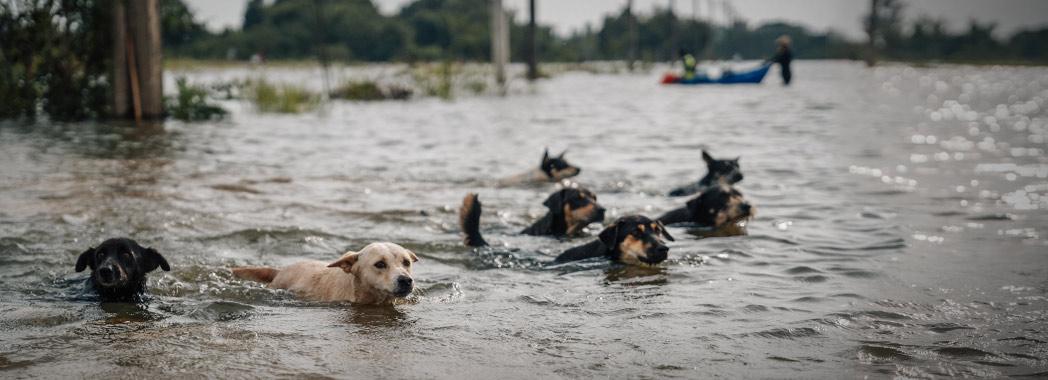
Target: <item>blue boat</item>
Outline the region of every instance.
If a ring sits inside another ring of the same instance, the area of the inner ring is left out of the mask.
[[[766,75],[772,64],[764,64],[757,68],[749,71],[737,72],[727,71],[719,77],[715,78],[698,74],[693,78],[686,80],[674,74],[665,74],[661,82],[663,84],[683,84],[687,85],[704,84],[757,84],[761,82]]]

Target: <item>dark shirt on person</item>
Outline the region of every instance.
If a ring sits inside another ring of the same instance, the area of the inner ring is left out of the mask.
[[[792,53],[790,49],[786,47],[780,47],[774,56],[765,61],[768,63],[776,63],[780,65],[780,70],[784,84],[789,84],[792,77],[790,66],[792,59]]]

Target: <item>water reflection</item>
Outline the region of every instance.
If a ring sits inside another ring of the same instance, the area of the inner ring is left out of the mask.
[[[604,282],[607,286],[612,284],[626,286],[659,285],[664,285],[669,283],[669,277],[667,270],[664,266],[640,266],[613,264],[604,271],[605,280]]]
[[[401,311],[401,307],[393,305],[347,305],[345,313],[342,318],[342,322],[363,328],[365,332],[374,330],[375,329],[386,330],[394,328],[403,328],[411,326],[414,322],[405,312]]]

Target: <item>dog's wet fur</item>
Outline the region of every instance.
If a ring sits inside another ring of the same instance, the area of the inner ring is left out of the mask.
[[[687,224],[697,227],[720,228],[753,216],[756,211],[737,189],[724,183],[718,183],[713,186],[709,187],[700,194],[687,202],[685,206],[668,212],[657,219],[666,225],[681,224]]]
[[[414,288],[413,273],[413,264],[419,260],[416,254],[396,244],[379,242],[367,245],[358,252],[347,252],[333,262],[325,262],[313,260],[299,262],[282,269],[266,267],[240,267],[232,269],[232,274],[238,278],[266,283],[272,288],[289,290],[306,298],[317,301],[344,301],[363,304],[390,304],[411,294]]]
[[[697,182],[677,188],[669,192],[668,196],[686,196],[702,192],[707,188],[719,183],[735,184],[739,182],[744,178],[739,164],[740,158],[720,160],[714,158],[705,151],[702,151],[702,157],[707,166],[707,174]]]
[[[554,192],[542,203],[548,209],[546,214],[520,233],[528,235],[562,237],[578,235],[588,224],[604,222],[605,210],[597,201],[597,196],[589,190],[582,188],[569,187]],[[484,246],[488,245],[481,235],[479,228],[479,222],[482,207],[477,194],[471,193],[465,196],[459,212],[459,223],[464,235],[464,244],[473,247]]]
[[[88,268],[92,269],[89,284],[102,300],[108,302],[140,302],[145,291],[146,274],[159,268],[165,271],[171,271],[170,266],[164,257],[154,249],[143,247],[134,240],[127,238],[113,238],[105,241],[96,247],[90,248],[80,254],[75,265],[75,272],[81,272]]]
[[[511,186],[527,184],[546,183],[555,183],[580,174],[581,169],[567,162],[565,158],[566,151],[561,152],[558,156],[550,156],[548,149],[545,149],[539,168],[498,181],[498,186]]]
[[[580,260],[596,257],[604,257],[617,262],[633,265],[655,265],[667,259],[669,250],[663,240],[674,241],[673,237],[669,234],[663,224],[640,215],[623,216],[601,232],[597,240],[565,251],[554,260],[559,263]]]

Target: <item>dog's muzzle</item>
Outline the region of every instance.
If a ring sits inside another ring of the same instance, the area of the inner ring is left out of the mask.
[[[394,295],[398,297],[405,297],[410,294],[413,290],[413,279],[409,277],[405,276],[399,276],[396,281],[396,286],[394,291]]]
[[[667,259],[668,257],[669,247],[662,245],[658,245],[651,250],[645,253],[644,257],[640,258],[641,261],[648,264],[657,264]]]
[[[112,286],[117,285],[125,281],[125,276],[122,270],[118,266],[111,264],[105,264],[97,269],[97,279],[100,284],[106,286]]]

